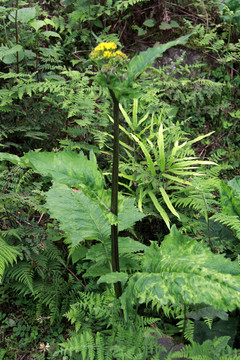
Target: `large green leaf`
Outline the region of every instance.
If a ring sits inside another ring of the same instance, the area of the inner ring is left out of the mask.
[[[44,26],[46,26],[46,23],[42,20],[38,20],[34,19],[30,21],[29,24],[31,26],[37,31]]]
[[[5,160],[9,161],[14,164],[16,165],[20,165],[21,163],[21,159],[16,155],[11,154],[7,153],[4,153],[0,152],[0,161],[4,161]]]
[[[166,236],[160,248],[156,243],[152,243],[148,250],[144,253],[142,264],[142,272],[134,274],[130,280],[126,291],[122,296],[122,305],[126,315],[128,310],[136,301],[142,303],[152,301],[154,304],[159,306],[167,304],[191,304],[204,303],[214,307],[214,309],[228,311],[240,306],[240,268],[237,261],[233,262],[222,255],[216,255],[212,253],[208,247],[204,244],[188,238],[180,233],[174,225],[171,230],[170,234]]]
[[[103,213],[103,208],[98,203],[93,200],[88,198],[82,191],[74,191],[65,185],[63,184],[56,184],[47,192],[47,206],[50,212],[51,216],[55,218],[59,221],[61,229],[66,232],[71,240],[73,246],[87,239],[95,239],[104,242],[110,234],[110,225]]]
[[[20,45],[17,45],[13,46],[13,47],[9,49],[9,48],[5,46],[0,47],[0,60],[1,60],[8,56],[17,54],[19,52],[22,50],[22,46]]]
[[[240,176],[236,176],[236,177],[229,181],[228,182],[228,186],[230,186],[232,188],[234,195],[238,196],[236,195],[240,196]]]
[[[119,272],[112,272],[101,276],[98,281],[97,283],[99,284],[104,283],[112,284],[120,281],[121,282],[125,283],[126,282],[128,278],[128,274],[127,273]]]
[[[28,22],[36,17],[36,8],[34,7],[28,7],[24,8],[18,9],[18,11],[15,10],[10,13],[9,16],[9,20],[13,22],[14,22],[16,17],[17,17],[17,21],[21,22],[22,23],[28,23]]]
[[[227,321],[228,319],[228,313],[224,311],[215,310],[214,308],[210,306],[206,306],[205,304],[200,304],[197,306],[195,306],[195,310],[191,311],[186,314],[188,318],[196,320],[201,320],[199,319],[204,318],[213,319],[218,318],[222,320]]]
[[[137,77],[152,64],[157,57],[161,57],[164,52],[168,49],[179,44],[181,44],[187,40],[194,32],[193,32],[189,34],[181,37],[180,38],[170,42],[151,48],[150,48],[145,51],[141,52],[137,55],[133,57],[129,64],[127,74],[129,81],[133,80]]]
[[[99,171],[95,156],[91,151],[89,160],[82,152],[78,153],[71,151],[63,151],[58,153],[48,152],[31,152],[26,154],[21,159],[14,155],[0,153],[0,159],[22,164],[32,167],[36,171],[43,175],[52,177],[55,183],[53,187],[47,194],[47,206],[51,215],[59,221],[61,229],[69,235],[73,246],[86,239],[94,239],[103,242],[109,237],[111,224],[118,222],[119,231],[124,230],[134,225],[136,221],[141,220],[144,216],[134,205],[135,199],[126,197],[119,193],[118,214],[118,219],[110,212],[110,206],[111,192],[104,189],[104,181],[101,172]]]
[[[222,207],[222,212],[227,215],[234,216],[240,216],[240,196],[238,192],[238,183],[237,181],[233,179],[232,182],[228,182],[230,186],[226,185],[223,181],[220,181],[220,199]]]
[[[118,217],[118,231],[122,231],[131,227],[138,221],[142,219],[145,215],[139,211],[137,207],[133,204],[135,203],[135,198],[124,197],[119,194]]]
[[[240,217],[240,176],[236,176],[236,177],[229,181],[228,184],[232,190],[232,195],[231,199],[234,211],[236,212],[239,217]]]
[[[50,212],[51,216],[55,218],[59,221],[61,229],[66,232],[71,240],[73,246],[87,239],[93,239],[105,243],[110,235],[111,222],[108,216],[110,213],[102,204],[101,199],[99,202],[89,198],[82,190],[74,191],[64,184],[55,183],[53,187],[47,192],[47,203],[46,205]],[[144,216],[134,205],[134,199],[130,198],[123,198],[120,203],[119,215],[118,219],[119,223],[119,232],[134,225],[135,222],[143,218]]]
[[[108,263],[106,260],[102,260],[98,262],[93,264],[94,265],[88,266],[88,267],[86,271],[83,275],[84,278],[92,277],[96,277],[101,276],[107,274],[111,271],[110,260]]]
[[[39,153],[35,152],[29,152],[22,158],[25,162],[29,161],[29,166],[33,167],[33,169],[43,175],[51,176],[55,182],[61,183],[73,187],[81,187],[84,191],[85,187],[89,190],[101,190],[103,187],[103,179],[98,167],[95,156],[91,151],[89,160],[82,152],[78,153],[71,151],[63,151],[58,153],[50,152],[43,152]]]

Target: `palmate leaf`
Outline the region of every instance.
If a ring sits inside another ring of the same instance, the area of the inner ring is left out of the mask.
[[[181,44],[189,38],[194,32],[193,32],[189,34],[181,37],[180,38],[170,42],[151,48],[150,48],[145,51],[141,52],[137,55],[133,57],[133,58],[130,62],[128,67],[127,76],[130,81],[132,81],[137,77],[152,64],[157,57],[161,57],[164,52],[168,49],[179,44]]]
[[[119,104],[119,108],[125,120],[129,126],[132,130],[132,131],[136,131],[139,126],[146,120],[149,115],[149,112],[147,112],[139,121],[138,118],[138,99],[133,99],[133,106],[132,119],[130,119],[130,118],[125,110],[121,104]],[[120,127],[124,129],[123,130],[127,135],[127,136],[131,137],[130,133],[127,131],[126,131],[124,127]]]
[[[171,230],[170,234],[166,236],[160,247],[155,243],[152,243],[148,250],[144,254],[142,262],[142,272],[134,274],[130,280],[128,286],[121,299],[126,318],[127,312],[136,301],[142,303],[152,301],[154,305],[160,306],[171,303],[174,304],[191,304],[204,303],[214,307],[217,310],[228,311],[240,306],[240,268],[237,261],[233,262],[222,255],[214,255],[205,244],[197,242],[181,234],[174,225]]]
[[[173,146],[167,137],[172,136],[169,128],[163,129],[163,125],[159,118],[160,125],[157,133],[153,133],[153,136],[143,138],[146,128],[139,134],[129,133],[121,126],[121,130],[132,139],[133,139],[141,152],[144,162],[137,162],[134,155],[130,153],[137,150],[135,145],[131,150],[124,145],[125,151],[133,166],[128,168],[121,164],[123,171],[120,175],[131,181],[136,181],[138,184],[138,205],[142,212],[144,199],[149,196],[153,204],[170,230],[170,220],[166,208],[175,216],[179,217],[178,213],[174,207],[172,201],[171,196],[168,192],[172,186],[180,190],[184,185],[189,186],[191,177],[198,176],[203,176],[204,172],[197,171],[197,169],[201,169],[201,165],[218,165],[212,161],[202,160],[194,156],[185,156],[189,153],[190,145],[212,134],[212,132],[198,137],[190,141],[186,141],[180,144],[176,140]],[[131,120],[125,111],[121,110],[129,126]],[[134,178],[136,170],[142,175]],[[130,170],[134,176],[128,173],[124,173],[126,169]],[[159,181],[158,187],[155,184],[156,177]],[[133,112],[136,111],[136,104],[133,108]],[[150,178],[150,181],[146,181],[145,178]],[[190,154],[195,153],[191,150]]]

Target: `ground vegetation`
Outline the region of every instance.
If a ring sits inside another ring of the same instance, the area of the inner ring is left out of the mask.
[[[0,293],[0,360],[36,359],[107,360],[187,359],[187,360],[240,359],[240,286],[239,254],[240,250],[240,90],[240,6],[237,0],[188,1],[138,0],[37,0],[1,0],[0,5]]]

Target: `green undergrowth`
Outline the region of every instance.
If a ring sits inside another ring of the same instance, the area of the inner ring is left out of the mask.
[[[240,18],[238,1],[228,0],[162,2],[151,0],[109,0],[17,1],[1,0],[0,5],[0,283],[0,360],[35,359],[96,360],[217,359],[240,359],[239,311],[240,189],[239,154],[240,115],[239,104]]]

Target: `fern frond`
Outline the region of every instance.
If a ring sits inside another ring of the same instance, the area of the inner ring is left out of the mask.
[[[230,228],[236,235],[237,238],[240,239],[240,217],[238,216],[232,216],[221,213],[216,213],[209,219],[213,219],[215,222],[219,222]]]
[[[12,246],[8,245],[6,241],[1,238],[0,239],[0,284],[5,270],[5,267],[9,265],[9,264],[13,265],[14,262],[17,262],[17,256],[21,254],[19,252],[17,248],[17,247]]]
[[[69,339],[64,343],[59,344],[63,347],[62,353],[65,355],[68,354],[71,356],[75,353],[81,353],[83,359],[85,359],[94,360],[95,356],[95,350],[96,348],[94,336],[93,332],[89,329],[77,334],[76,334]]]
[[[209,327],[210,330],[212,328],[213,320],[213,318],[206,318],[205,316],[204,320],[205,324]]]
[[[184,327],[185,323],[185,319],[181,319],[177,324],[177,325],[181,330],[182,332],[184,329],[184,337],[187,341],[191,342],[193,341],[194,331],[194,322],[188,319],[186,323],[185,329]]]
[[[238,352],[236,349],[232,349],[227,345],[230,337],[225,336],[223,337],[219,337],[212,340],[207,340],[202,344],[197,343],[193,341],[191,345],[186,345],[184,349],[180,351],[173,354],[173,358],[182,358],[182,357],[193,360],[224,360],[231,359],[235,360],[239,359]]]
[[[158,354],[159,359],[159,351],[161,348],[157,342],[155,336],[153,336],[154,328],[140,327],[136,318],[136,322],[125,324],[118,318],[118,322],[114,324],[114,325],[110,332],[103,331],[95,333],[90,329],[85,329],[78,333],[73,334],[73,336],[64,343],[60,344],[62,354],[72,356],[77,353],[81,355],[83,359],[103,359],[105,360],[115,358],[119,360],[141,360],[152,359],[152,354]]]
[[[214,194],[219,185],[219,178],[209,178],[201,177],[201,179],[197,178],[193,178],[189,186],[181,190],[174,193],[174,197],[173,201],[176,206],[188,207],[192,207],[194,210],[198,211],[202,214],[207,213],[212,211],[214,206],[219,206],[219,202],[216,200],[216,196]]]
[[[94,323],[97,330],[102,328],[102,326],[109,327],[112,321],[114,314],[112,308],[108,303],[114,299],[112,298],[108,299],[105,294],[102,294],[91,292],[88,293],[80,293],[78,297],[78,302],[70,306],[70,309],[65,315],[70,322],[75,325],[77,332],[84,325],[85,321],[85,317],[87,316],[89,320],[88,321],[89,324]]]
[[[6,277],[7,276],[16,281],[20,282],[26,285],[32,293],[33,294],[34,294],[33,283],[33,279],[34,273],[33,268],[31,263],[24,261],[20,261],[12,268],[7,269]]]

